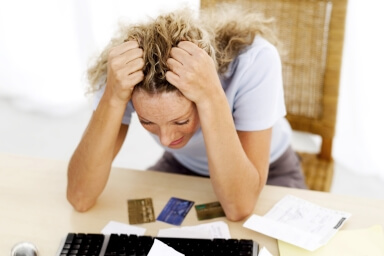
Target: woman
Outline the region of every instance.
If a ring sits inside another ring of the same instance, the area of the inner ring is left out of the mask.
[[[122,29],[120,36],[112,40],[93,67],[89,68],[89,76],[93,91],[97,91],[99,101],[87,128],[69,163],[67,197],[76,210],[85,211],[93,206],[106,185],[113,160],[119,151],[128,131],[131,113],[135,110],[141,123],[165,149],[164,156],[150,169],[162,171],[209,176],[214,190],[229,220],[237,221],[246,217],[253,211],[258,197],[266,182],[270,184],[304,188],[304,182],[297,157],[290,147],[290,127],[284,118],[285,114],[280,58],[276,49],[271,43],[274,39],[272,31],[268,27],[269,21],[253,11],[247,11],[235,6],[222,5],[200,14],[199,20],[195,18],[195,13],[185,9],[160,16],[156,19],[143,24],[130,25]]]

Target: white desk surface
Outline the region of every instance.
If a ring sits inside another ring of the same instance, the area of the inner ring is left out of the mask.
[[[85,213],[75,212],[66,199],[66,176],[67,162],[61,161],[0,154],[0,255],[10,255],[11,248],[18,242],[27,241],[34,243],[38,248],[41,256],[55,255],[62,239],[70,232],[99,233],[106,224],[112,220],[128,224],[127,200],[150,197],[153,199],[155,214],[158,215],[171,196],[192,200],[197,204],[218,201],[212,189],[209,179],[146,171],[139,171],[116,168],[112,170],[108,184],[94,208]],[[352,217],[345,223],[342,229],[366,228],[376,224],[384,225],[384,200],[372,199],[338,195],[327,193],[270,186],[266,186],[254,210],[254,214],[263,215],[286,194],[292,194],[322,206],[352,213]],[[254,239],[264,246],[274,255],[279,255],[276,240],[253,231],[242,227],[244,221],[236,222],[231,222],[223,218],[204,221],[198,221],[193,208],[182,224],[184,226],[195,225],[213,221],[224,220],[229,226],[232,238],[241,238]],[[147,229],[146,234],[156,236],[159,229],[175,227],[166,223],[156,222],[137,225]]]

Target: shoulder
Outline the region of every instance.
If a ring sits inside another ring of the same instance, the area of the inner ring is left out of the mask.
[[[267,40],[260,36],[256,36],[252,44],[246,48],[238,55],[238,59],[242,61],[253,61],[261,59],[264,61],[280,59],[279,54],[276,47],[271,43]]]
[[[281,69],[281,62],[279,53],[276,47],[271,43],[267,40],[260,36],[256,36],[252,44],[247,47],[242,51],[239,54],[230,64],[228,70],[224,76],[227,77],[234,75],[234,73],[241,73],[254,70],[258,70],[271,67]]]

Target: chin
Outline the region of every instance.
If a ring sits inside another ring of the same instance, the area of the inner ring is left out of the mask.
[[[173,149],[179,149],[184,147],[185,145],[185,143],[179,143],[181,144],[173,145],[168,146],[168,148]]]

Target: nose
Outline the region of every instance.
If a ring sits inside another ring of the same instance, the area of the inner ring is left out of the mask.
[[[163,127],[161,128],[160,129],[159,138],[162,145],[165,146],[169,146],[173,140],[173,133],[172,129],[171,129],[167,127]]]

